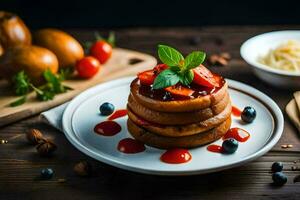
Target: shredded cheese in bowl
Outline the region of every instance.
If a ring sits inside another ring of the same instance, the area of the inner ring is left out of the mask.
[[[270,67],[282,70],[294,72],[299,72],[300,74],[300,41],[292,40],[290,40],[278,46],[277,48],[269,50],[269,52],[264,56],[258,58],[259,62]]]

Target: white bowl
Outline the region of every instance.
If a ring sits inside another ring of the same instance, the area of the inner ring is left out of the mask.
[[[292,72],[283,70],[275,69],[265,65],[258,62],[258,58],[267,54],[270,49],[274,49],[279,45],[289,40],[300,40],[300,31],[294,30],[288,30],[284,31],[276,31],[262,34],[251,38],[242,44],[240,51],[242,58],[249,64],[253,67],[254,72],[259,78],[268,83],[274,86],[291,89],[300,88],[300,73]]]

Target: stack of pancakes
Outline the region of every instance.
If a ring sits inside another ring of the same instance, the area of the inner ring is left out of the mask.
[[[228,91],[228,87],[226,82],[217,90],[210,94],[204,96],[200,96],[186,100],[160,101],[141,94],[139,91],[140,84],[137,78],[131,83],[131,91],[128,100],[127,108],[128,110],[128,121],[127,123],[130,134],[136,139],[150,146],[164,149],[177,148],[192,148],[210,143],[220,138],[229,130],[231,123],[231,103]]]

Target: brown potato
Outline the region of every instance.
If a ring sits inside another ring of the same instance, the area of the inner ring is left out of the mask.
[[[7,49],[4,54],[0,58],[0,72],[2,76],[9,80],[10,80],[12,76],[20,71],[24,70],[29,77],[33,83],[39,83],[43,80],[42,75],[45,70],[50,69],[55,74],[58,70],[58,62],[57,58],[54,53],[49,50],[48,49],[36,46],[18,46],[20,47],[11,48]]]
[[[84,57],[84,51],[82,47],[78,41],[68,34],[62,31],[56,29],[52,29],[48,28],[50,29],[44,29],[37,31],[34,35],[34,42],[38,45],[46,48],[52,51],[57,57],[59,62],[59,66],[62,67],[74,67],[77,61]]]
[[[4,52],[4,50],[1,44],[0,45],[0,57]]]
[[[23,45],[30,45],[32,40],[30,31],[29,30],[22,20],[16,15],[12,13],[1,11],[0,12],[0,42],[4,49],[16,46]]]

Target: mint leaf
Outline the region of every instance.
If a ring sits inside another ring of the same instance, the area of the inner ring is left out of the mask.
[[[184,71],[182,74],[181,72],[179,76],[180,78],[180,83],[182,83],[182,84],[187,86],[188,85],[193,81],[194,75],[193,71],[191,70],[188,70]]]
[[[186,69],[192,69],[199,66],[200,64],[204,62],[206,55],[204,52],[199,51],[195,51],[191,53],[185,58],[185,60],[184,65]]]
[[[10,103],[11,108],[12,107],[14,107],[24,104],[26,101],[26,96],[21,96],[23,97],[19,98],[15,101]]]
[[[169,69],[171,69],[173,71],[177,72],[181,70],[182,69],[178,66],[170,66]]]
[[[168,65],[169,66],[178,66],[181,60],[184,60],[184,58],[180,52],[173,48],[165,45],[158,45],[158,55],[160,59],[163,63]]]
[[[160,89],[175,85],[176,84],[178,83],[180,78],[179,78],[178,74],[170,69],[167,69],[163,71],[155,78],[153,86],[154,89]]]

